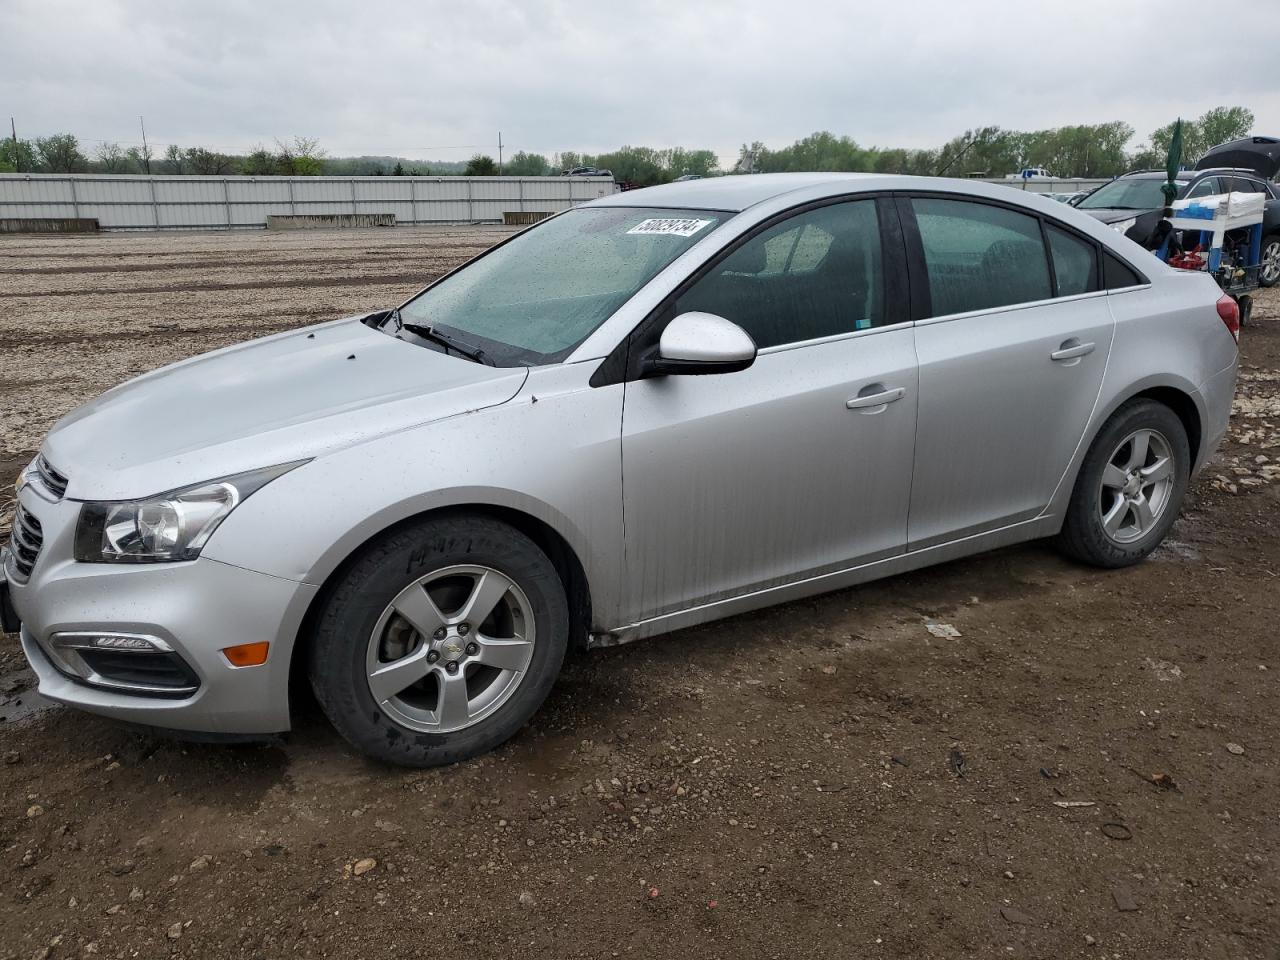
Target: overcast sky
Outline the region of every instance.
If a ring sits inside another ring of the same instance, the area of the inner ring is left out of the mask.
[[[1254,132],[1280,134],[1280,85],[1270,61],[1280,48],[1280,18],[1262,2],[1236,4],[1229,16],[1198,3],[1074,0],[1064,3],[915,0],[911,3],[720,0],[586,0],[351,2],[272,0],[82,0],[0,0],[0,114],[16,118],[19,136],[74,131],[90,154],[101,139],[132,145],[144,114],[149,140],[237,152],[296,135],[316,136],[330,155],[398,155],[425,161],[462,159],[493,146],[501,129],[507,155],[517,150],[594,152],[624,145],[709,147],[731,163],[741,143],[759,139],[776,148],[819,129],[850,135],[863,145],[927,147],[981,124],[1026,129],[1120,119],[1136,127],[1135,146],[1160,124],[1219,105],[1246,105],[1258,116]]]

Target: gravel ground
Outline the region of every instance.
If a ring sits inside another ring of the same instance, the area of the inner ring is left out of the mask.
[[[1277,958],[1280,954],[1280,840],[1275,799],[1280,788],[1280,663],[1272,633],[1280,611],[1280,549],[1275,538],[1280,454],[1280,296],[1264,295],[1244,336],[1240,395],[1229,443],[1194,487],[1170,542],[1139,568],[1108,574],[1073,566],[1042,545],[1026,545],[574,660],[530,728],[495,754],[448,769],[407,773],[363,761],[308,707],[293,734],[277,743],[232,748],[173,743],[67,710],[38,707],[14,636],[0,642],[0,957],[358,957],[374,943],[379,956],[758,957]],[[60,414],[129,375],[224,344],[389,303],[503,234],[492,228],[338,232],[0,238],[0,480],[9,482]],[[961,636],[938,639],[925,628],[929,617],[954,625]]]

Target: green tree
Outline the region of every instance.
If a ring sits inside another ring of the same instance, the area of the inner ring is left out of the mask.
[[[547,158],[540,154],[517,151],[505,164],[504,171],[507,175],[533,177],[546,175],[550,168]]]
[[[718,158],[714,151],[704,149],[690,150],[680,147],[671,149],[668,161],[668,168],[673,177],[688,175],[694,175],[706,177],[718,172]]]
[[[188,148],[184,153],[186,167],[194,174],[202,176],[227,175],[234,172],[236,164],[232,157],[203,147]]]
[[[87,160],[80,149],[78,140],[73,134],[65,133],[35,139],[35,148],[40,167],[45,171],[53,173],[68,173],[83,172],[87,167]]]
[[[317,139],[297,136],[287,144],[277,140],[277,164],[278,172],[284,175],[299,176],[320,176],[324,171],[325,151],[320,148]]]
[[[164,158],[165,171],[174,175],[181,175],[187,172],[187,164],[185,151],[179,146],[175,144],[169,144],[166,148]]]
[[[261,145],[256,145],[249,154],[239,160],[239,172],[244,175],[253,176],[269,176],[274,175],[278,172],[276,155]]]
[[[405,176],[405,170],[401,162],[397,161],[392,171],[392,176],[401,177]]]
[[[126,151],[126,158],[131,169],[137,172],[148,174],[152,172],[151,163],[153,156],[150,146],[133,146]]]
[[[31,172],[35,171],[39,163],[38,155],[34,144],[28,140],[8,138],[0,141],[0,167],[3,167],[5,172]]]
[[[103,172],[110,174],[121,174],[130,172],[132,165],[125,151],[117,142],[103,142],[98,147],[95,154],[98,165]]]
[[[1247,136],[1252,129],[1255,121],[1254,113],[1242,106],[1219,106],[1209,110],[1198,119],[1197,124],[1207,148]]]
[[[467,162],[463,176],[495,176],[498,172],[496,163],[493,158],[486,155],[477,154]]]

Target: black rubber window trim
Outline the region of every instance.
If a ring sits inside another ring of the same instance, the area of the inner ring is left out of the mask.
[[[589,381],[591,387],[601,387],[640,379],[639,359],[644,349],[653,344],[672,317],[671,312],[679,297],[738,249],[765,231],[789,219],[810,211],[833,205],[864,200],[875,201],[882,251],[882,267],[885,285],[886,318],[881,327],[908,322],[910,318],[901,290],[902,278],[907,271],[901,224],[886,217],[887,204],[893,194],[889,191],[866,191],[827,197],[790,207],[756,224],[721,250],[686,278],[670,293],[615,347],[594,372]]]

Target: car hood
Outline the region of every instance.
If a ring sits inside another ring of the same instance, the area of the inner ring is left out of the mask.
[[[1109,224],[1139,217],[1151,212],[1147,210],[1119,209],[1115,208],[1099,208],[1093,209],[1076,207],[1083,212],[1105,224]]]
[[[68,499],[129,499],[262,467],[309,458],[379,436],[502,403],[518,393],[528,369],[489,367],[388,336],[350,318],[240,344],[156,370],[117,387],[66,416],[51,431],[42,450],[49,462],[69,479]]]

